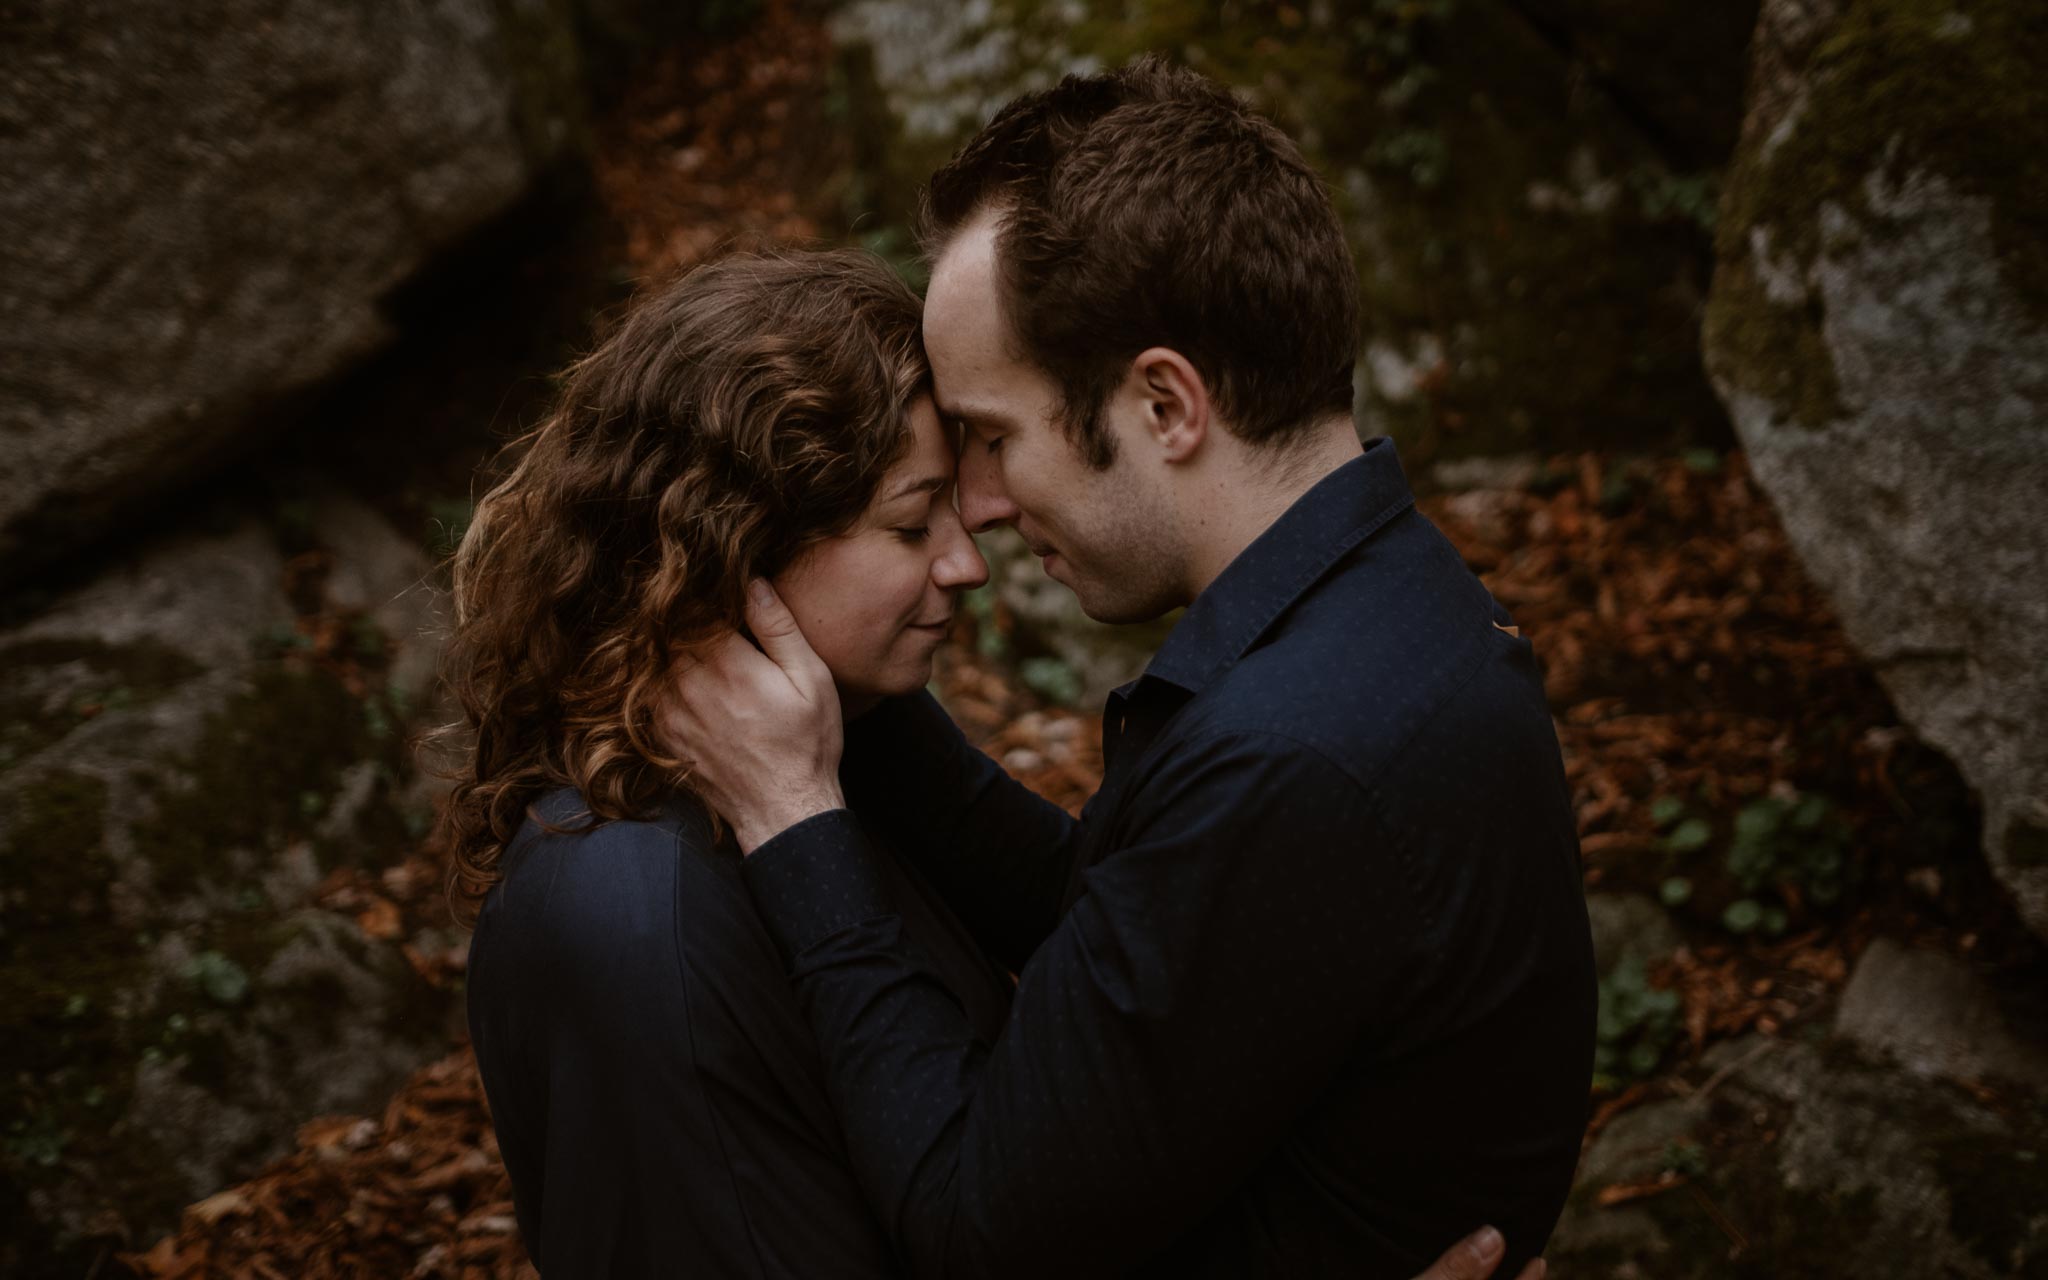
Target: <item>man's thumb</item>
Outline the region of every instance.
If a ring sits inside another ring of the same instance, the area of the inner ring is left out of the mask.
[[[748,586],[746,613],[749,628],[765,654],[780,667],[793,674],[807,669],[816,659],[790,611],[766,579],[756,578]]]

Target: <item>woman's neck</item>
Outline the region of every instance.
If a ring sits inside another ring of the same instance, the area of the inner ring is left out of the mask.
[[[870,693],[857,693],[841,688],[839,694],[842,710],[842,725],[848,723],[874,709],[881,700],[880,696]]]

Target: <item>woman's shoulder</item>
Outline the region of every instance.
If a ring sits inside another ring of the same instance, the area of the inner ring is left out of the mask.
[[[555,961],[572,961],[590,951],[607,966],[616,966],[633,943],[648,960],[673,964],[679,881],[701,879],[701,864],[714,847],[709,825],[680,797],[644,819],[595,820],[578,792],[564,787],[536,800],[500,863],[501,879],[488,895],[478,922],[478,935],[516,936],[521,950],[541,953]],[[693,885],[692,900],[703,893]]]
[[[577,1026],[586,1035],[654,1036],[701,1060],[729,1041],[750,1043],[772,1033],[782,1019],[801,1027],[779,957],[753,909],[733,850],[718,848],[708,823],[681,800],[644,819],[590,823],[588,810],[573,790],[543,796],[505,853],[502,878],[485,899],[470,949],[470,1001],[473,1012],[554,1028]],[[736,1020],[751,1029],[741,1036],[723,1034]]]

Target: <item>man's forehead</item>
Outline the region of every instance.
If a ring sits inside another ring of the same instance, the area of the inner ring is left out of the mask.
[[[997,286],[995,226],[991,219],[977,218],[953,237],[935,259],[924,303],[928,337],[936,330],[942,334],[968,330],[980,337],[996,320]]]

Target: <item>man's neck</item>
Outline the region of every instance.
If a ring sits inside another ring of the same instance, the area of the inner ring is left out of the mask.
[[[1221,572],[1304,495],[1330,473],[1361,454],[1362,447],[1349,417],[1334,417],[1311,427],[1304,439],[1290,444],[1282,453],[1263,453],[1231,440],[1239,455],[1198,482],[1187,495],[1185,529],[1189,579],[1187,597],[1190,602],[1210,585]]]

